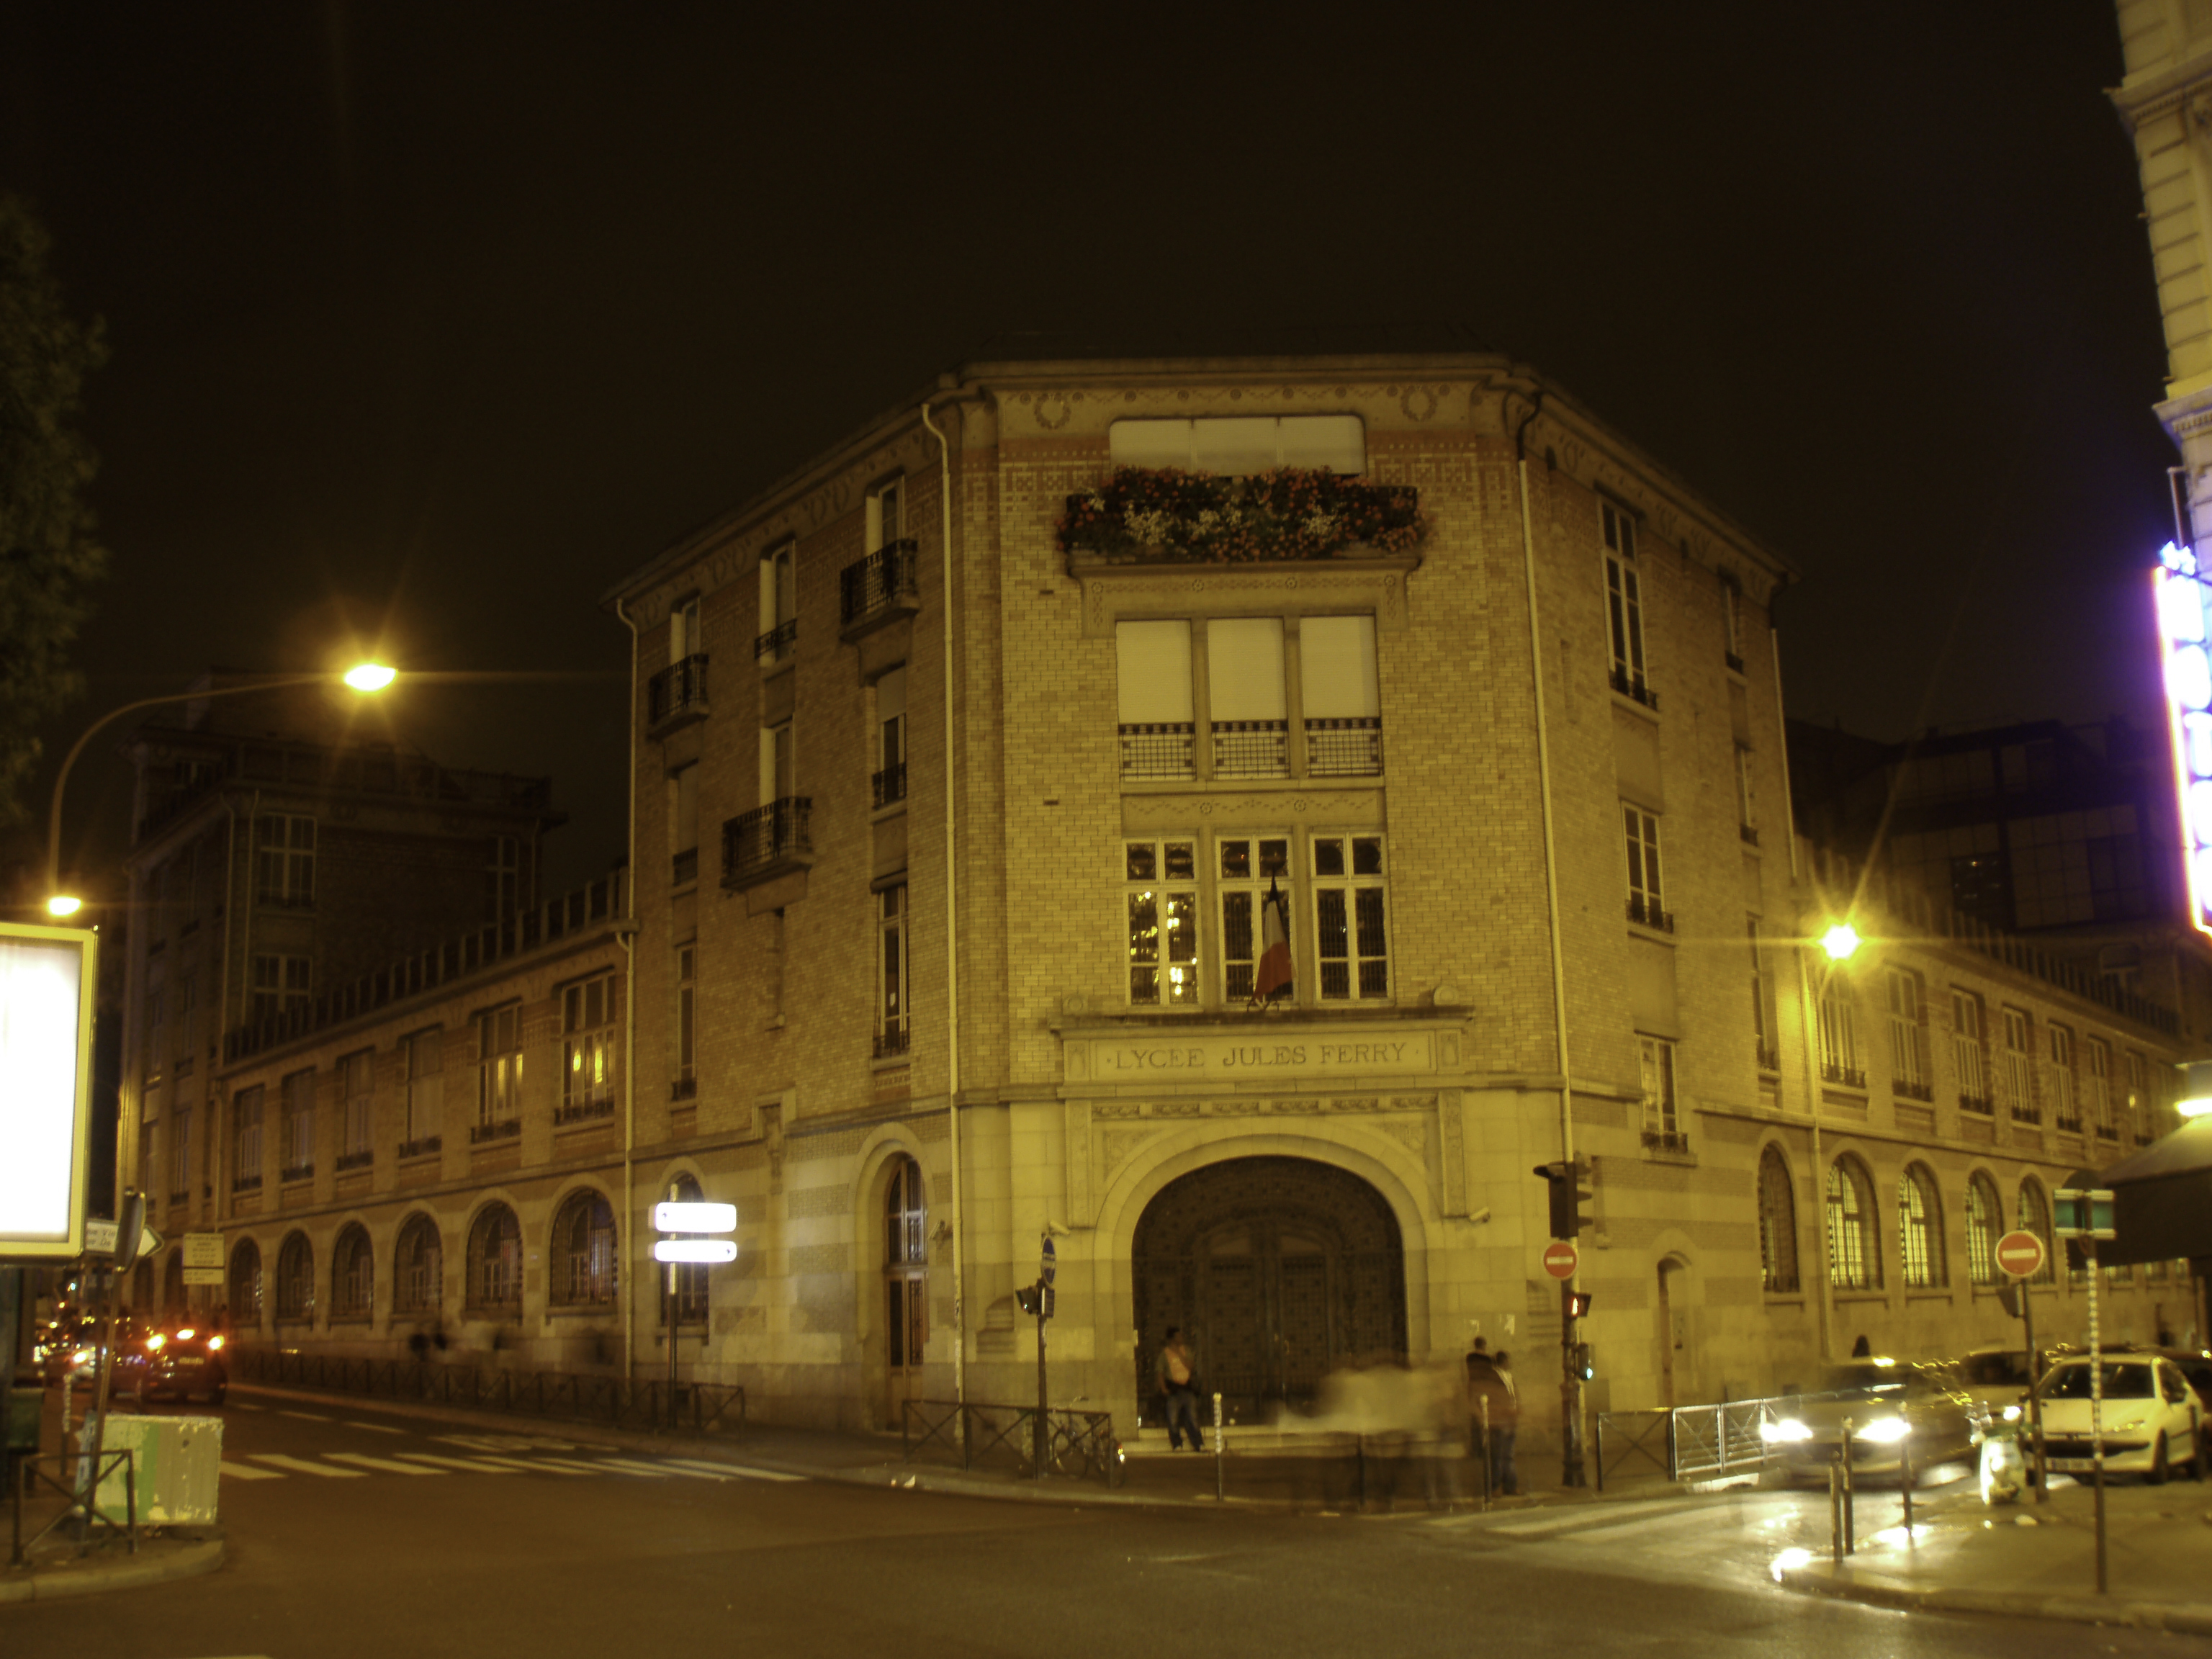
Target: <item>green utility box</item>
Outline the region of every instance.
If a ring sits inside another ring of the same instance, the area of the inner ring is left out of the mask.
[[[207,1524],[216,1521],[223,1419],[212,1417],[145,1417],[112,1413],[106,1421],[102,1452],[131,1451],[137,1519],[141,1525]],[[96,1506],[107,1517],[123,1519],[128,1501],[122,1459],[110,1468],[105,1458]]]
[[[35,1453],[40,1448],[45,1399],[42,1389],[17,1387],[9,1389],[5,1404],[4,1423],[0,1423],[0,1449],[15,1453]]]

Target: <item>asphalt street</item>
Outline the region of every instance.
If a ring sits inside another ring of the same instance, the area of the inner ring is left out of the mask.
[[[1765,1566],[1781,1548],[1824,1540],[1825,1510],[1802,1494],[1747,1492],[1719,1506],[1680,1502],[1508,1514],[1341,1518],[1000,1501],[782,1477],[711,1461],[584,1446],[534,1423],[503,1433],[390,1414],[348,1402],[311,1406],[234,1392],[225,1412],[225,1568],[210,1577],[82,1600],[0,1607],[0,1649],[10,1655],[109,1650],[143,1659],[353,1659],[354,1656],[823,1655],[1110,1656],[1164,1650],[1205,1656],[1455,1655],[1532,1648],[1660,1656],[2002,1656],[2202,1653],[2197,1638],[2046,1623],[1911,1615],[1796,1597],[1768,1582]]]

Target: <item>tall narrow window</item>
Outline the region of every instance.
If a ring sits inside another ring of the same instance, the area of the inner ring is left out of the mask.
[[[170,1193],[173,1201],[182,1202],[190,1200],[191,1181],[191,1138],[192,1109],[189,1104],[179,1103],[172,1113],[170,1155],[171,1169]]]
[[[1893,1091],[1899,1096],[1917,1101],[1930,1101],[1933,1097],[1926,1048],[1924,1001],[1920,977],[1907,969],[1890,968],[1886,975]]]
[[[1292,882],[1288,837],[1247,837],[1224,838],[1217,842],[1224,1004],[1238,1006],[1252,1000],[1258,963],[1265,947],[1262,909],[1271,889],[1287,893],[1285,884]]]
[[[922,1364],[927,1335],[927,1206],[923,1172],[915,1159],[900,1156],[890,1165],[885,1194],[886,1267],[886,1331],[889,1364],[895,1370]]]
[[[2100,1140],[2117,1142],[2119,1139],[2119,1126],[2114,1109],[2110,1045],[2104,1038],[2090,1037],[2082,1047],[2086,1060],[2083,1082],[2087,1117]]]
[[[1822,1073],[1825,1081],[1851,1088],[1864,1088],[1867,1079],[1860,1054],[1856,1018],[1856,990],[1846,975],[1831,971],[1822,987],[1819,1007]]]
[[[1376,775],[1384,769],[1374,619],[1371,616],[1306,617],[1300,623],[1299,648],[1302,718],[1308,775],[1313,776]]]
[[[1762,1286],[1767,1293],[1795,1293],[1799,1288],[1794,1194],[1788,1165],[1779,1148],[1770,1144],[1762,1155],[1759,1172],[1759,1206],[1760,1230]]]
[[[1650,1036],[1638,1036],[1643,1101],[1643,1138],[1646,1146],[1680,1147],[1687,1140],[1680,1129],[1677,1110],[1674,1045],[1670,1041]]]
[[[1284,629],[1279,617],[1217,619],[1207,625],[1210,738],[1214,776],[1224,779],[1286,777],[1289,773]]]
[[[672,605],[670,617],[669,659],[672,665],[678,664],[700,653],[700,599],[695,594]]]
[[[2126,1053],[2127,1079],[2124,1108],[2126,1121],[2138,1144],[2145,1144],[2150,1139],[2148,1109],[2149,1101],[2147,1062],[2141,1052],[2130,1050]]]
[[[2033,1284],[2050,1284],[2055,1282],[2054,1263],[2057,1255],[2048,1200],[2040,1183],[2033,1176],[2023,1177],[2018,1194],[2018,1224],[2021,1230],[2034,1233],[2043,1243],[2045,1250],[2043,1265],[2032,1278]]]
[[[1195,736],[1190,624],[1188,621],[1134,621],[1116,625],[1118,725],[1121,776],[1124,780],[1188,780],[1195,776]]]
[[[263,1273],[260,1253],[253,1239],[241,1239],[231,1255],[228,1278],[228,1300],[234,1327],[250,1332],[258,1328],[261,1322],[263,1297]]]
[[[2047,1026],[2050,1056],[2049,1072],[2054,1127],[2063,1132],[2079,1133],[2082,1127],[2079,1109],[2074,1033],[2068,1028],[2053,1023]]]
[[[358,1222],[342,1229],[333,1249],[331,1314],[334,1319],[368,1319],[373,1315],[374,1251],[366,1230]]]
[[[1738,744],[1735,750],[1735,772],[1741,841],[1754,847],[1759,843],[1757,825],[1754,751],[1747,744]]]
[[[795,796],[795,746],[792,721],[787,720],[761,729],[759,760],[759,804],[764,805]]]
[[[286,1237],[280,1249],[277,1267],[276,1314],[279,1320],[312,1321],[315,1308],[315,1274],[313,1249],[305,1234],[295,1231]]]
[[[281,1079],[283,1147],[282,1176],[287,1181],[305,1179],[313,1176],[315,1145],[315,1072],[311,1068],[293,1073]]]
[[[316,823],[310,817],[264,812],[255,819],[257,902],[265,905],[296,908],[310,907],[313,902]]]
[[[765,666],[787,659],[796,639],[794,544],[787,540],[763,554],[759,568],[759,629],[756,643],[757,659]]]
[[[256,1022],[278,1018],[306,1006],[311,998],[310,958],[281,954],[258,953],[253,957],[252,1017]]]
[[[679,946],[676,951],[675,1062],[672,1099],[686,1100],[696,1097],[696,944]]]
[[[398,1239],[394,1265],[393,1301],[396,1312],[408,1316],[437,1312],[442,1303],[442,1243],[437,1226],[429,1215],[417,1212],[403,1225]]]
[[[901,539],[904,534],[902,514],[902,480],[894,479],[880,486],[867,497],[866,516],[866,552],[874,553]]]
[[[366,1165],[373,1161],[371,1134],[374,1105],[374,1050],[363,1049],[342,1057],[338,1063],[343,1120],[342,1143],[336,1167],[342,1170]]]
[[[709,1270],[706,1263],[672,1264],[669,1268],[675,1322],[678,1326],[706,1324],[709,1309]],[[680,1175],[673,1181],[671,1197],[674,1202],[697,1202],[704,1200],[703,1191],[697,1181],[688,1175]]]
[[[612,974],[603,974],[566,988],[562,994],[562,1103],[555,1117],[557,1123],[609,1115],[613,1106],[615,984]]]
[[[1772,964],[1763,945],[1757,916],[1747,918],[1751,958],[1750,989],[1756,1060],[1762,1073],[1778,1073],[1780,1066]]]
[[[878,1024],[874,1051],[878,1058],[907,1053],[909,1042],[907,904],[908,887],[903,882],[884,889],[876,896],[878,934]]]
[[[405,1092],[405,1121],[402,1157],[437,1150],[441,1141],[444,1033],[434,1029],[409,1035],[401,1043]]]
[[[520,863],[519,838],[512,836],[495,836],[489,839],[486,871],[486,887],[489,919],[496,921],[514,914],[520,907]]]
[[[1134,1006],[1195,1006],[1200,1000],[1197,877],[1194,840],[1125,842],[1125,865],[1129,1001]]]
[[[1656,696],[1650,691],[1647,678],[1641,611],[1640,580],[1635,561],[1635,526],[1629,514],[1609,502],[1601,502],[1612,662],[1611,684],[1615,690],[1648,706],[1656,706]]]
[[[1994,1109],[1988,1073],[1983,1006],[1978,995],[1954,988],[1952,994],[1954,1065],[1956,1071],[1961,1111],[1987,1115]]]
[[[1827,1230],[1831,1284],[1837,1291],[1865,1291],[1881,1288],[1881,1274],[1875,1224],[1875,1210],[1871,1182],[1857,1160],[1846,1156],[1831,1164],[1826,1181]]]
[[[1316,836],[1312,841],[1316,965],[1322,1000],[1381,1000],[1389,995],[1383,838],[1376,836]]]
[[[1656,929],[1673,931],[1673,918],[1663,907],[1658,820],[1655,815],[1632,805],[1624,805],[1628,884],[1626,914],[1630,921]]]
[[[875,807],[883,808],[903,800],[907,794],[907,729],[906,670],[902,666],[885,672],[875,683],[875,739],[871,757],[874,763],[871,787]]]
[[[1743,647],[1744,598],[1741,586],[1732,575],[1723,575],[1722,581],[1723,611],[1724,625],[1724,659],[1726,666],[1738,673],[1743,672],[1745,665]]]
[[[1907,1290],[1942,1288],[1948,1280],[1942,1235],[1940,1194],[1934,1178],[1923,1164],[1915,1164],[1907,1166],[1900,1179],[1898,1200],[1900,1236],[1900,1267]]]
[[[521,1239],[519,1224],[512,1209],[503,1203],[492,1202],[480,1211],[471,1228],[468,1240],[465,1293],[467,1307],[473,1311],[497,1316],[519,1314],[521,1302]]]
[[[471,1139],[480,1140],[501,1138],[519,1129],[523,1063],[521,1007],[518,1003],[477,1014],[478,1090],[477,1124]]]
[[[669,777],[667,792],[670,817],[671,886],[680,888],[696,883],[698,870],[698,782],[701,767],[695,762],[677,769]]]
[[[1986,1174],[1977,1171],[1970,1178],[1966,1192],[1968,1261],[1971,1283],[1977,1286],[1992,1286],[1999,1283],[2000,1272],[1996,1257],[1996,1243],[2003,1232],[2002,1200],[1995,1184]]]
[[[252,1190],[263,1185],[263,1152],[262,1136],[264,1091],[259,1085],[239,1091],[233,1101],[233,1190]]]
[[[610,1202],[599,1193],[585,1188],[569,1194],[556,1213],[551,1233],[552,1270],[550,1278],[552,1301],[567,1305],[608,1305],[617,1300],[617,1242],[615,1220]]]
[[[2034,1098],[2029,1017],[2025,1012],[2009,1007],[2001,1009],[2003,1047],[1999,1057],[2001,1090],[2011,1117],[2017,1121],[2039,1124],[2042,1115]]]

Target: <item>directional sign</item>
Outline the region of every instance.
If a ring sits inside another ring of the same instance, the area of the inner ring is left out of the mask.
[[[1048,1285],[1054,1285],[1056,1274],[1056,1249],[1050,1237],[1047,1236],[1042,1242],[1041,1257],[1041,1279],[1042,1283]]]
[[[2053,1232],[2057,1237],[2111,1240],[2116,1237],[2113,1222],[2114,1194],[2110,1190],[2084,1186],[2061,1188],[2053,1192]]]
[[[699,1201],[667,1201],[655,1204],[653,1224],[659,1232],[708,1234],[734,1231],[737,1225],[736,1206],[726,1203]]]
[[[684,1238],[658,1240],[653,1246],[653,1256],[656,1261],[665,1263],[722,1263],[734,1261],[738,1254],[738,1245],[733,1239]]]
[[[112,1255],[115,1254],[118,1239],[118,1224],[114,1220],[87,1219],[83,1225],[86,1254]],[[138,1244],[137,1257],[142,1260],[158,1251],[165,1241],[149,1226],[142,1226]]]
[[[2042,1239],[2033,1231],[2017,1230],[2004,1234],[1996,1246],[1996,1263],[2005,1273],[2016,1279],[2033,1277],[2043,1269],[2047,1253]]]
[[[1579,1261],[1578,1249],[1574,1243],[1565,1241],[1553,1241],[1545,1249],[1541,1260],[1545,1272],[1556,1279],[1564,1280],[1572,1277],[1577,1270]]]

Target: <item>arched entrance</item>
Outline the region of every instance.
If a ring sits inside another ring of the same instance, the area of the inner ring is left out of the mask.
[[[1273,1156],[1228,1158],[1170,1182],[1148,1204],[1136,1226],[1132,1249],[1139,1402],[1152,1409],[1154,1362],[1169,1326],[1181,1326],[1192,1338],[1203,1389],[1223,1394],[1224,1410],[1247,1423],[1262,1418],[1277,1404],[1307,1404],[1328,1371],[1347,1363],[1405,1355],[1407,1342],[1403,1249],[1398,1222],[1383,1196],[1357,1176],[1316,1160]]]

